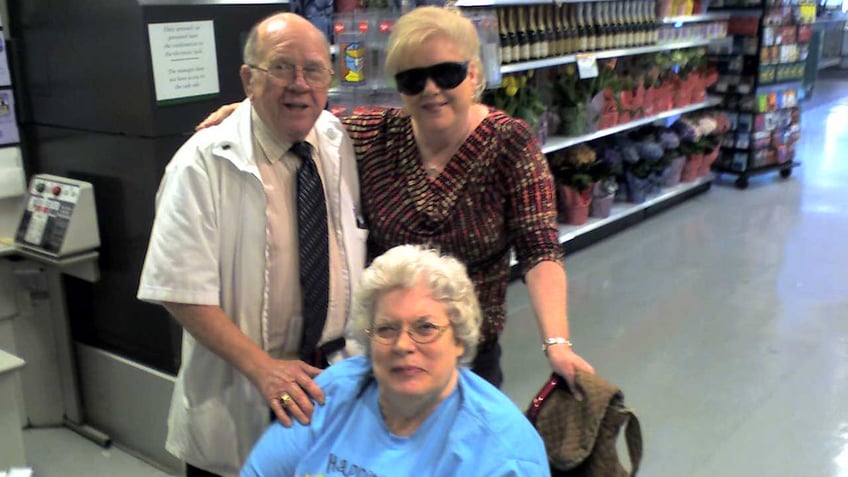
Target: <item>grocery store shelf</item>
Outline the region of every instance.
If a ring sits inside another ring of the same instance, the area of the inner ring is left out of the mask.
[[[711,8],[711,13],[717,13],[728,14],[734,18],[757,18],[762,17],[763,12],[762,7],[758,7],[742,8]]]
[[[717,105],[721,103],[721,98],[711,97],[704,102],[692,104],[679,108],[672,109],[659,114],[639,119],[584,135],[569,137],[554,136],[548,138],[542,148],[543,153],[547,154],[571,146],[622,132],[655,122],[664,119],[706,108]]]
[[[535,69],[555,66],[577,62],[578,55],[581,57],[593,57],[596,59],[606,59],[680,49],[697,47],[710,45],[709,44],[716,39],[701,39],[682,42],[670,42],[643,46],[586,52],[536,60],[526,61],[507,64],[501,66],[500,70],[502,74],[506,74]]]
[[[820,70],[832,67],[837,66],[842,62],[840,56],[835,58],[821,59],[818,64],[817,68]]]
[[[635,204],[627,202],[616,202],[613,206],[610,216],[602,219],[590,218],[587,223],[579,226],[563,224],[559,225],[559,239],[567,254],[575,251],[652,216],[693,196],[706,191],[710,188],[713,179],[713,175],[709,174],[691,182],[681,183],[676,186],[662,190],[658,195],[650,197],[640,204]]]
[[[579,225],[559,224],[559,240],[566,254],[570,254],[621,231],[688,199],[709,190],[713,180],[713,175],[709,174],[691,182],[681,183],[674,187],[662,189],[660,193],[647,199],[642,203],[618,202],[614,203],[610,215],[605,218],[589,218],[585,224]],[[517,263],[513,254],[511,261],[513,279],[518,278]]]
[[[585,3],[586,0],[549,0],[548,2],[536,0],[458,0],[455,4],[456,7],[490,7],[519,6],[542,5],[546,3],[557,5],[573,3]],[[611,0],[591,0],[594,2],[613,1]]]
[[[717,21],[729,19],[731,15],[726,12],[719,12],[715,13],[708,13],[695,15],[667,17],[659,19],[657,23],[666,25],[670,24],[674,25],[679,24],[694,23],[710,21]]]

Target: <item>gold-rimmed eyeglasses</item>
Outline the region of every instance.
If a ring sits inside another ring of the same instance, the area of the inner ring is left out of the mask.
[[[334,74],[333,70],[322,66],[310,66],[302,67],[288,63],[282,62],[278,62],[270,65],[266,68],[251,64],[246,64],[251,68],[267,73],[273,78],[281,83],[288,84],[295,82],[297,73],[300,70],[306,83],[314,87],[325,87],[329,85]]]
[[[397,339],[401,332],[406,332],[411,340],[419,344],[427,344],[435,341],[451,326],[450,324],[441,326],[427,322],[418,322],[406,328],[398,324],[379,324],[370,329],[366,330],[367,334],[378,342],[385,344],[393,344]]]

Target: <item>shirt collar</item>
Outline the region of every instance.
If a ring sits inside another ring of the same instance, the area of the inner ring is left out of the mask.
[[[268,161],[272,164],[281,159],[285,153],[289,151],[293,143],[287,141],[279,138],[277,136],[258,115],[255,109],[251,108],[251,119],[254,126],[253,131],[259,145],[262,149]],[[307,134],[305,141],[309,143],[316,149],[317,141],[316,133],[314,127]]]

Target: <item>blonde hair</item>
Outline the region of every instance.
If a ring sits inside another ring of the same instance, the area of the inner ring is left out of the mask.
[[[418,285],[426,286],[431,292],[433,299],[445,305],[455,339],[464,346],[464,352],[459,360],[459,364],[470,364],[475,355],[479,337],[482,314],[473,284],[469,277],[465,266],[457,259],[420,245],[401,245],[391,249],[375,259],[363,273],[355,296],[350,327],[350,335],[364,346],[366,355],[371,356],[370,340],[366,331],[373,326],[377,301],[388,291],[410,289]]]
[[[384,70],[387,76],[393,76],[399,72],[404,59],[415,57],[418,50],[428,39],[435,37],[443,37],[454,45],[464,59],[470,61],[477,72],[478,81],[475,90],[474,97],[477,101],[485,90],[486,82],[480,52],[480,40],[476,29],[471,20],[462,16],[459,8],[453,7],[422,6],[402,15],[394,25],[390,34]]]

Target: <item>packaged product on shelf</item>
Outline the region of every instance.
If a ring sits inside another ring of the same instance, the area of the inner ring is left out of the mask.
[[[763,149],[769,147],[771,143],[771,133],[767,131],[751,133],[751,148],[755,150],[759,149]]]
[[[340,89],[345,89],[368,86],[368,33],[370,29],[370,15],[357,11],[337,14],[333,22],[334,36],[337,47],[337,75]]]
[[[747,152],[738,151],[734,152],[731,160],[730,169],[734,171],[742,172],[747,169],[748,156]]]
[[[797,34],[796,38],[798,42],[805,43],[810,41],[812,34],[812,25],[804,24],[806,25],[799,25],[797,28]]]

